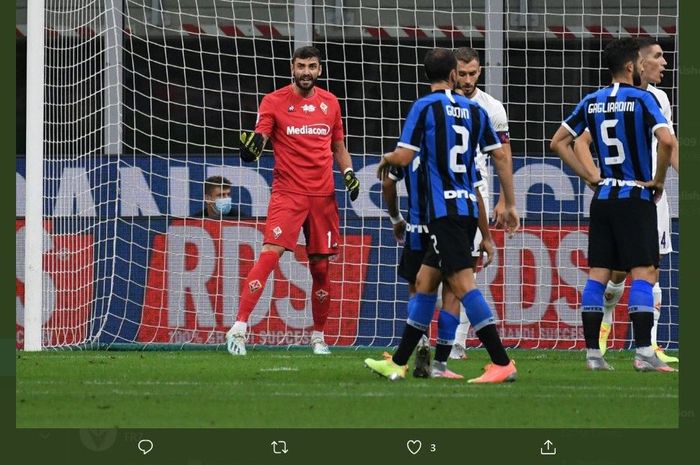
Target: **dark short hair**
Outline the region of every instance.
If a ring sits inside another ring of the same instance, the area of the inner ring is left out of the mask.
[[[640,36],[636,38],[639,46],[640,51],[654,45],[658,45],[659,43],[657,40],[650,36]]]
[[[456,60],[466,62],[464,63],[469,63],[474,60],[480,63],[479,55],[477,51],[470,47],[462,47],[455,49],[454,53]]]
[[[227,188],[231,188],[231,181],[225,177],[221,176],[211,176],[206,179],[204,189],[205,195],[211,195],[215,188],[219,188],[223,189]]]
[[[312,46],[303,46],[296,49],[293,54],[292,59],[292,63],[297,59],[304,59],[317,58],[320,64],[321,60],[321,53],[316,47]]]
[[[456,68],[457,62],[454,53],[450,50],[442,48],[436,48],[429,51],[426,55],[424,62],[424,69],[426,77],[431,84],[442,81],[447,81],[452,70]]]
[[[613,76],[624,72],[626,64],[631,61],[634,63],[638,59],[640,45],[637,38],[627,37],[620,39],[615,39],[606,45],[603,55],[603,60]]]

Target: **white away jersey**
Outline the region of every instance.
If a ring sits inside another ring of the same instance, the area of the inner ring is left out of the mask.
[[[508,118],[503,104],[495,98],[477,88],[474,96],[471,100],[476,101],[486,112],[496,133],[500,136],[500,133],[508,132]],[[487,155],[482,153],[479,149],[475,158],[476,165],[481,175],[482,179],[488,178],[488,171],[486,163],[487,159]]]
[[[666,93],[652,85],[648,85],[647,90],[653,94],[659,103],[662,114],[668,120],[671,133],[674,134],[672,118],[672,112],[670,102]],[[655,174],[657,161],[657,153],[658,141],[655,135],[652,142],[652,175]]]

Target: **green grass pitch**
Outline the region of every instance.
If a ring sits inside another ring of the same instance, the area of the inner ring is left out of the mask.
[[[392,383],[375,375],[363,366],[364,357],[381,357],[382,349],[336,350],[330,357],[314,356],[306,349],[296,350],[253,349],[246,357],[235,358],[221,351],[129,352],[84,351],[74,352],[16,353],[16,426],[21,427],[75,427],[98,428],[127,427],[423,427],[555,427],[673,428],[678,426],[678,374],[636,373],[632,366],[633,352],[609,352],[606,358],[617,370],[612,372],[587,372],[582,351],[510,350],[518,366],[519,378],[515,383],[499,385],[467,385],[466,380],[416,379]],[[469,360],[450,361],[450,369],[468,377],[477,376],[488,359],[484,350],[469,350]]]

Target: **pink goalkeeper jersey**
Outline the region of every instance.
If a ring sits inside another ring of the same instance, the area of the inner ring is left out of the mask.
[[[326,90],[315,87],[312,97],[304,98],[298,95],[291,84],[265,96],[260,104],[255,131],[269,136],[272,142],[275,161],[272,188],[277,191],[285,191],[316,196],[326,196],[334,193],[332,141],[344,141],[344,134],[339,103],[336,97]]]

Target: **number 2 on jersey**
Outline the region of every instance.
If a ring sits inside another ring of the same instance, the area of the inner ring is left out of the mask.
[[[466,127],[459,125],[453,125],[452,127],[458,135],[462,135],[462,143],[458,145],[453,146],[449,154],[449,164],[450,168],[453,172],[460,173],[466,172],[466,165],[459,163],[459,156],[463,154],[468,150],[469,136],[469,132]]]
[[[605,165],[613,165],[622,164],[625,159],[624,147],[621,141],[615,137],[610,137],[607,129],[613,129],[619,123],[619,119],[613,119],[611,120],[604,120],[600,126],[600,132],[601,138],[605,145],[610,149],[614,148],[618,151],[618,156],[609,156],[604,158]]]

